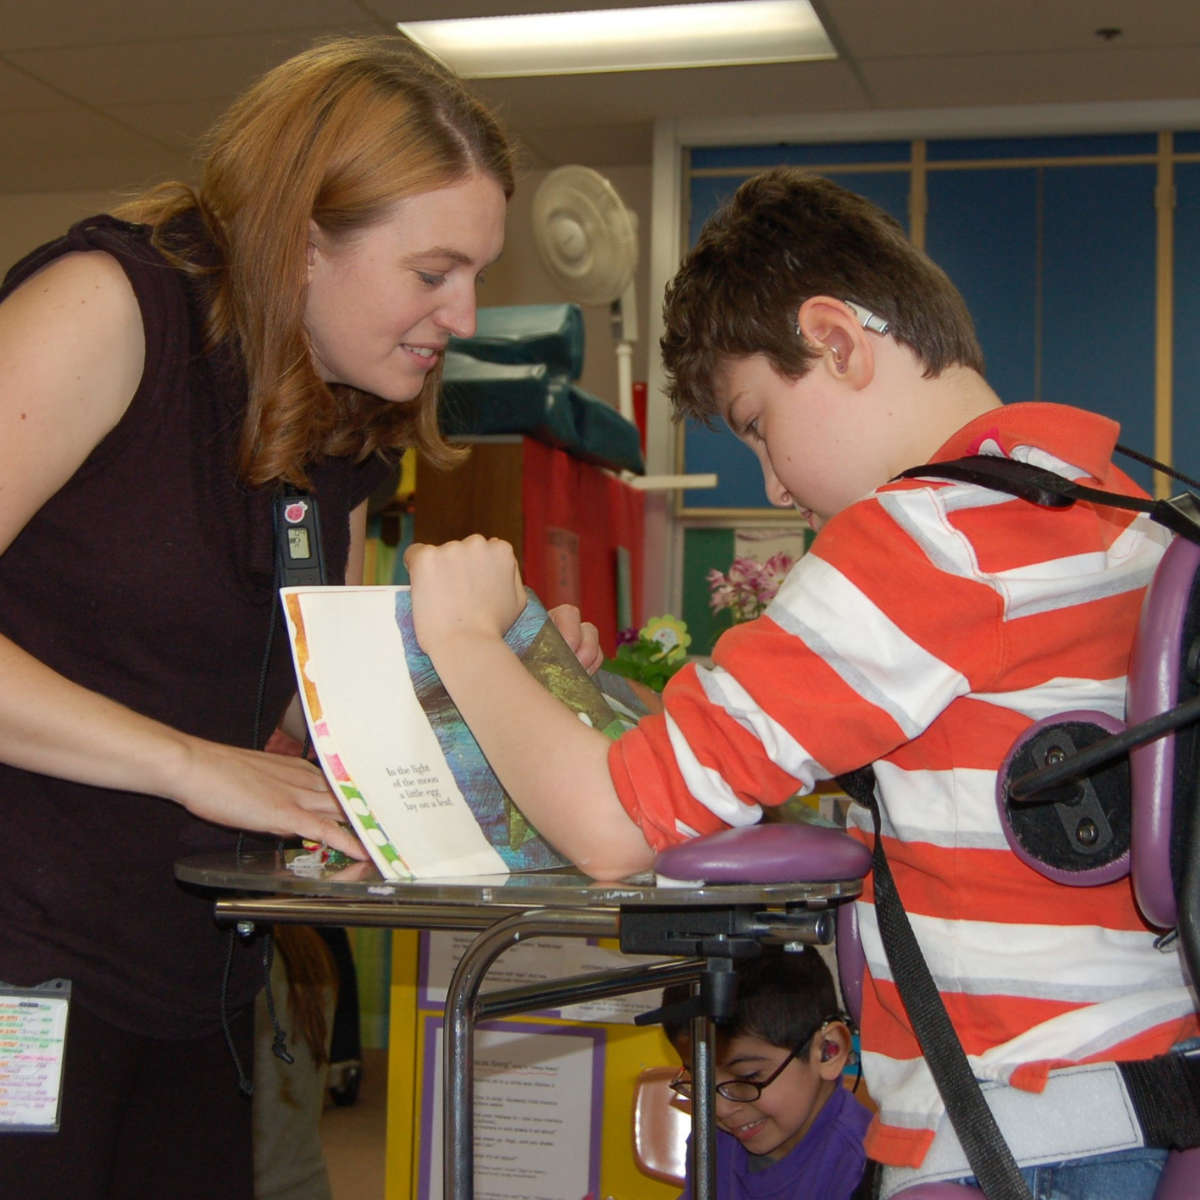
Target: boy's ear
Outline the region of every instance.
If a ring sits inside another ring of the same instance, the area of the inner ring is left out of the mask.
[[[830,296],[812,296],[802,304],[797,315],[797,330],[812,347],[822,354],[827,370],[837,378],[849,383],[857,390],[872,382],[875,370],[874,349],[868,333],[845,303]]]
[[[823,1080],[837,1080],[842,1075],[850,1055],[852,1044],[850,1031],[845,1024],[835,1020],[825,1027],[815,1038],[812,1054],[816,1061],[815,1066]]]

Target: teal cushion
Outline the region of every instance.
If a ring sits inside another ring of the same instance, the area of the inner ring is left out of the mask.
[[[573,453],[584,460],[614,469],[623,469],[642,475],[645,469],[638,428],[615,408],[572,384],[570,396],[578,438]]]
[[[571,380],[578,379],[583,369],[585,343],[583,317],[579,305],[564,303],[483,308],[478,310],[476,334],[468,339],[451,338],[449,349],[485,361],[506,364],[545,364],[555,374],[567,374]]]
[[[447,352],[443,372],[443,393],[439,413],[441,427],[445,436],[459,436],[512,433],[526,434],[557,448],[572,448],[579,442],[570,393],[571,385],[564,375],[552,375],[544,364],[509,365],[480,361],[460,353]]]

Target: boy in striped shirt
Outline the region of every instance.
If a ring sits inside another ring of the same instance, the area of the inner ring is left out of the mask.
[[[1010,456],[1102,488],[1134,494],[1137,486],[1111,463],[1117,424],[1079,409],[1041,403],[1004,405],[988,385],[969,313],[950,281],[879,208],[829,182],[783,167],[746,181],[728,207],[710,219],[667,292],[662,345],[677,414],[726,423],[758,457],[771,503],[797,509],[819,534],[765,615],[721,637],[710,668],[686,667],[664,692],[664,711],[611,745],[545,696],[499,639],[525,602],[510,548],[481,539],[409,552],[418,636],[508,790],[543,834],[592,875],[610,879],[649,867],[655,851],[688,837],[759,820],[762,808],[871,762],[877,774],[887,852],[902,901],[977,1078],[1022,1101],[1027,1129],[1064,1128],[1054,1162],[1070,1162],[1077,1196],[1151,1197],[1165,1151],[1089,1140],[1111,1103],[1099,1087],[1083,1098],[1071,1066],[1153,1057],[1198,1032],[1177,953],[1158,950],[1126,880],[1089,889],[1064,889],[1016,860],[1002,834],[994,798],[997,767],[1018,735],[1041,717],[1081,708],[1123,716],[1126,666],[1142,597],[1168,536],[1141,516],[1081,503],[1052,513],[980,486],[896,477],[907,467],[979,454]],[[867,1136],[867,1154],[886,1165],[884,1195],[944,1159],[945,1110],[906,1017],[879,941],[869,880],[858,910],[868,968],[862,1023],[864,1075],[881,1109]]]

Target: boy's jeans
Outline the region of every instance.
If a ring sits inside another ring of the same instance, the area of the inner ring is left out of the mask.
[[[1031,1190],[1035,1200],[1152,1200],[1167,1156],[1167,1150],[1155,1148],[1139,1148],[1038,1167],[1022,1169],[1021,1173]],[[956,1181],[973,1186],[975,1181],[973,1177]]]

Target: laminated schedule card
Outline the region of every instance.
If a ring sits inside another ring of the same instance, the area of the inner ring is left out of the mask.
[[[69,980],[53,980],[33,988],[15,988],[0,984],[0,1132],[56,1132],[59,1126],[63,1061],[70,990]]]

